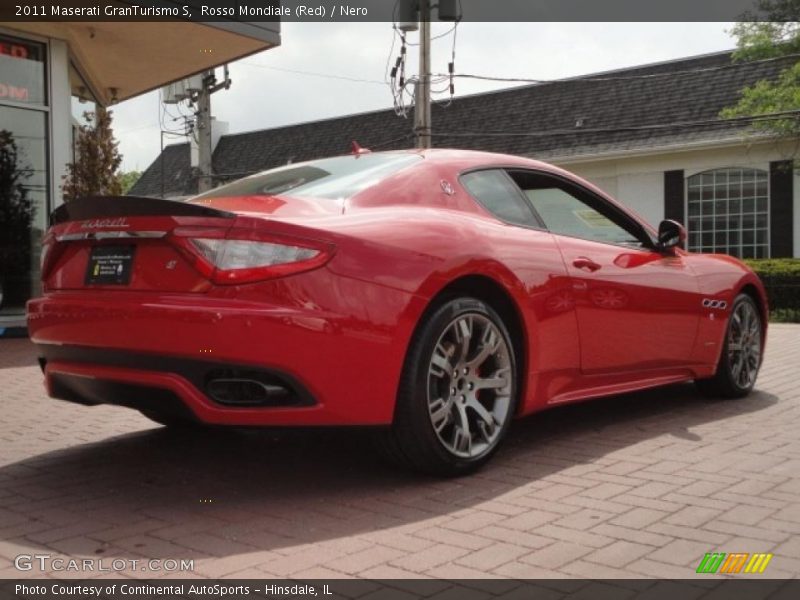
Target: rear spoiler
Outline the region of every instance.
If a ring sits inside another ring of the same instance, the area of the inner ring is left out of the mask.
[[[203,217],[234,218],[236,214],[200,205],[177,201],[146,197],[126,196],[95,196],[73,200],[65,203],[54,210],[49,217],[50,226],[58,225],[65,222],[101,218],[152,216],[190,216]]]

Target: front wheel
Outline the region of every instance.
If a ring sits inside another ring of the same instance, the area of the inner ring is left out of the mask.
[[[762,359],[763,325],[761,314],[753,299],[749,295],[741,294],[734,301],[728,323],[724,343],[716,372],[713,377],[695,381],[700,392],[709,397],[738,398],[743,397],[750,393],[754,387]]]
[[[383,439],[383,448],[397,461],[416,470],[438,475],[458,475],[470,472],[485,464],[496,450],[507,432],[516,407],[517,385],[517,361],[507,328],[497,313],[485,302],[472,298],[457,298],[444,303],[425,319],[412,341],[400,384],[394,423],[390,431]]]

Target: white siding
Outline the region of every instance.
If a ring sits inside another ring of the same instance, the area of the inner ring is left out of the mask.
[[[793,145],[782,145],[775,142],[755,143],[743,139],[741,143],[729,147],[697,149],[612,158],[572,159],[553,162],[587,179],[635,211],[655,227],[664,217],[664,171],[683,170],[685,177],[710,169],[729,167],[746,167],[768,170],[770,161],[786,160],[795,154]],[[794,257],[800,257],[800,173],[795,173],[794,188]]]
[[[645,173],[623,174],[618,176],[618,200],[632,208],[642,217],[656,228],[664,215],[664,177],[662,172]]]

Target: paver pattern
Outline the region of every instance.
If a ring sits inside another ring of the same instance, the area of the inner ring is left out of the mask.
[[[114,559],[194,559],[193,572],[142,571],[141,562],[113,574],[134,577],[217,577],[378,578],[579,577],[594,578],[691,577],[705,552],[773,552],[767,573],[771,577],[798,577],[800,566],[800,325],[773,325],[757,392],[740,401],[703,400],[688,384],[554,409],[516,422],[507,443],[489,467],[468,478],[438,480],[400,472],[383,464],[370,448],[367,432],[357,430],[172,432],[127,409],[108,407],[87,408],[46,398],[34,348],[27,340],[0,340],[0,577],[109,577],[109,572],[17,570],[12,561],[20,554],[45,554],[55,558],[103,559],[107,569]]]

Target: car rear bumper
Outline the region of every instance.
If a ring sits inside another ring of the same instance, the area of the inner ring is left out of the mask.
[[[393,323],[380,325],[336,312],[289,308],[231,300],[180,296],[157,297],[121,292],[113,300],[89,298],[85,293],[59,292],[28,302],[29,329],[33,340],[39,347],[48,393],[55,398],[86,404],[113,404],[193,418],[205,423],[225,425],[375,425],[391,423],[400,371],[411,326],[399,318]]]

